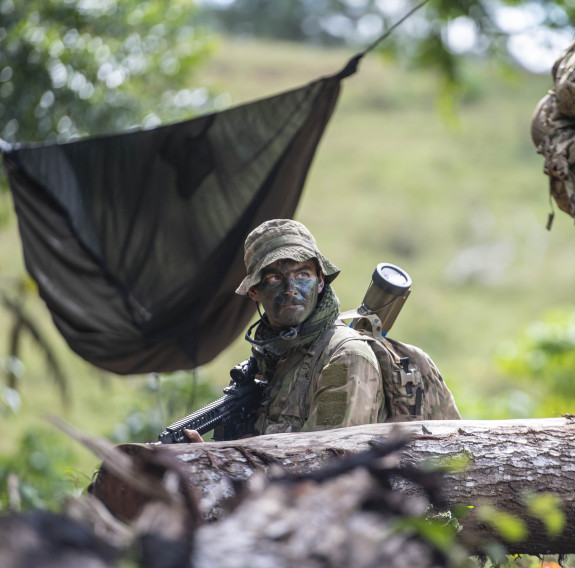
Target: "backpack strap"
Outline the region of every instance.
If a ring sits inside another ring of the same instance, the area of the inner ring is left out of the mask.
[[[315,376],[318,371],[318,366],[320,362],[324,363],[330,359],[336,351],[337,351],[346,343],[359,339],[364,341],[368,339],[366,336],[360,335],[359,336],[343,323],[337,323],[323,334],[313,346],[314,353],[309,362],[310,368],[310,377]]]
[[[382,419],[387,421],[423,420],[422,412],[424,399],[424,388],[421,370],[411,360],[409,356],[400,356],[394,347],[394,343],[384,337],[380,340],[374,337],[369,333],[351,329],[342,323],[321,336],[313,347],[313,353],[306,354],[306,360],[302,366],[302,372],[307,373],[307,386],[319,371],[320,363],[325,364],[332,356],[348,342],[360,340],[369,344],[379,363],[385,402],[387,412],[382,412]]]
[[[303,420],[307,419],[307,410],[311,404],[309,387],[318,370],[320,363],[325,361],[331,357],[333,350],[328,348],[333,337],[339,330],[342,327],[338,325],[327,328],[304,352],[300,351],[294,355],[294,359],[290,366],[298,365],[297,373],[290,385],[288,398],[299,400],[299,415]],[[298,393],[297,396],[293,396],[294,391]]]

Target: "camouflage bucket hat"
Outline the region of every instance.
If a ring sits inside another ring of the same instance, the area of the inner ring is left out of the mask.
[[[291,259],[299,262],[303,262],[312,258],[316,258],[324,275],[326,282],[330,284],[341,271],[322,255],[317,247],[315,239],[306,227],[299,222],[287,219],[275,219],[263,223],[252,231],[245,240],[244,255],[247,275],[236,290],[237,294],[246,295],[249,289],[260,282],[262,269],[280,259]]]

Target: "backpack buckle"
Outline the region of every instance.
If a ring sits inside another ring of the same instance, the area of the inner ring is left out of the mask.
[[[421,384],[422,380],[421,372],[417,368],[409,366],[409,357],[404,357],[400,359],[400,369],[399,373],[402,386],[406,386],[410,383],[413,385],[417,385]]]

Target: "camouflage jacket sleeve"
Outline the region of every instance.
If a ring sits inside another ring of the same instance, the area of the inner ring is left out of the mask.
[[[346,343],[336,350],[318,375],[313,379],[308,392],[309,414],[301,431],[317,431],[363,424],[376,423],[383,404],[383,392],[378,361],[370,346],[365,341],[355,340]]]

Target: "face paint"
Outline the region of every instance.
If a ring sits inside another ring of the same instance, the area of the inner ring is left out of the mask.
[[[318,275],[315,263],[311,260],[304,262],[298,262],[290,260],[280,260],[273,263],[264,269],[261,281],[255,289],[254,298],[261,302],[272,328],[277,329],[285,329],[296,326],[306,320],[316,307],[318,295],[323,288],[323,277]]]

